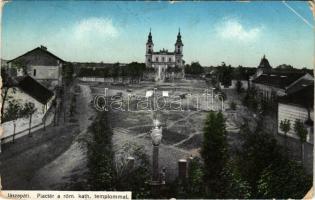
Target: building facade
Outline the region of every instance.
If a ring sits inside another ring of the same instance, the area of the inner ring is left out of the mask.
[[[20,56],[9,61],[8,62],[9,69],[15,69],[17,76],[21,76],[28,75],[45,86],[50,89],[54,89],[55,85],[60,85],[62,80],[62,68],[65,63],[66,62],[48,51],[46,47],[42,46],[34,49]]]
[[[170,52],[168,50],[164,49],[163,49],[159,51],[154,51],[154,45],[151,32],[150,30],[148,37],[148,39],[146,45],[145,63],[147,68],[153,68],[156,74],[155,79],[156,81],[163,80],[164,80],[168,73],[180,72],[182,75],[182,79],[184,76],[184,70],[183,49],[183,44],[180,31],[178,33],[174,51]]]
[[[250,85],[256,89],[260,98],[265,101],[273,102],[276,98],[281,97],[288,94],[288,88],[295,88],[294,86],[298,83],[304,83],[305,81],[309,82],[314,80],[312,76],[306,72],[298,71],[288,71],[284,72],[278,71],[273,70],[269,63],[265,55],[261,60],[256,72],[253,76],[250,77]]]
[[[287,135],[294,138],[299,139],[299,137],[294,129],[294,123],[298,120],[303,123],[308,133],[307,136],[306,141],[313,144],[314,133],[313,129],[314,113],[314,84],[312,83],[308,85],[303,85],[300,89],[279,99],[278,108],[278,133],[284,134],[280,127],[281,121],[288,120],[290,121],[290,130]]]

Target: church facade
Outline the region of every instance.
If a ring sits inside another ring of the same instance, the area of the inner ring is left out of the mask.
[[[163,49],[159,51],[154,51],[154,45],[152,37],[151,30],[150,31],[148,37],[148,39],[146,45],[146,50],[145,59],[146,67],[149,68],[154,69],[154,70],[156,74],[155,79],[156,81],[163,80],[172,76],[174,76],[175,72],[177,75],[179,72],[182,79],[184,76],[184,71],[183,48],[183,43],[181,39],[181,37],[180,30],[178,33],[174,51],[170,52],[168,50],[164,49]]]

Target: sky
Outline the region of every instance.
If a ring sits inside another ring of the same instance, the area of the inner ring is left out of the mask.
[[[279,1],[257,2],[157,2],[142,1],[138,2],[72,1],[11,1],[4,6],[2,20],[2,59],[12,59],[41,45],[46,46],[50,52],[67,61],[86,62],[115,62],[126,63],[134,61],[144,62],[145,56],[145,44],[151,27],[155,51],[165,48],[173,52],[177,34],[180,29],[184,45],[183,58],[187,64],[196,61],[205,66],[215,66],[224,62],[233,66],[257,67],[264,53],[273,67],[282,64],[289,64],[299,68],[307,67],[311,69],[314,65],[314,19],[307,2],[283,2]]]

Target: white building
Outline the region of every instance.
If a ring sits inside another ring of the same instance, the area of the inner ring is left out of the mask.
[[[31,127],[35,128],[32,130],[37,130],[43,123],[43,118],[46,117],[47,112],[52,105],[55,96],[53,92],[49,90],[35,80],[29,76],[25,76],[23,77],[19,77],[17,83],[12,87],[8,89],[7,97],[9,97],[19,102],[19,104],[23,105],[26,103],[33,103],[36,111],[32,116],[32,122]],[[29,123],[29,119],[25,118],[20,118],[13,121],[8,121],[1,124],[3,129],[3,133],[1,137],[1,144],[12,140],[14,132],[14,122],[15,124],[15,130],[16,138],[26,135],[28,133]],[[4,104],[4,114],[8,107],[8,100]],[[47,126],[48,124],[51,122],[47,122]]]
[[[284,134],[282,130],[280,129],[280,125],[281,121],[285,120],[290,120],[291,128],[287,135],[294,138],[299,139],[298,135],[294,132],[294,124],[296,120],[300,120],[308,131],[307,142],[313,143],[313,139],[314,135],[313,131],[314,109],[313,110],[314,100],[314,84],[312,83],[308,85],[302,84],[299,90],[298,90],[280,98],[278,105],[278,131],[280,134]]]
[[[154,43],[153,43],[151,31],[150,31],[146,45],[146,49],[145,62],[147,67],[150,68],[154,68],[156,72],[156,80],[164,80],[166,74],[168,69],[173,68],[179,68],[182,74],[182,77],[184,77],[184,70],[183,49],[183,43],[182,43],[180,31],[178,33],[174,51],[170,52],[169,51],[165,49],[158,51],[154,51]]]

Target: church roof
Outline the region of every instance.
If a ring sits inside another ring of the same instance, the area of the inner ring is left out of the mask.
[[[151,28],[148,36],[147,44],[153,44],[152,36],[151,32]]]
[[[260,62],[259,66],[258,67],[258,68],[271,69],[272,67],[271,68],[270,64],[268,60],[265,56],[266,55],[264,55]]]
[[[174,55],[174,52],[170,52],[166,49],[162,49],[162,50],[155,52],[151,53],[154,55]]]
[[[182,45],[183,47],[183,44],[181,38],[180,29],[177,36],[176,45]]]

